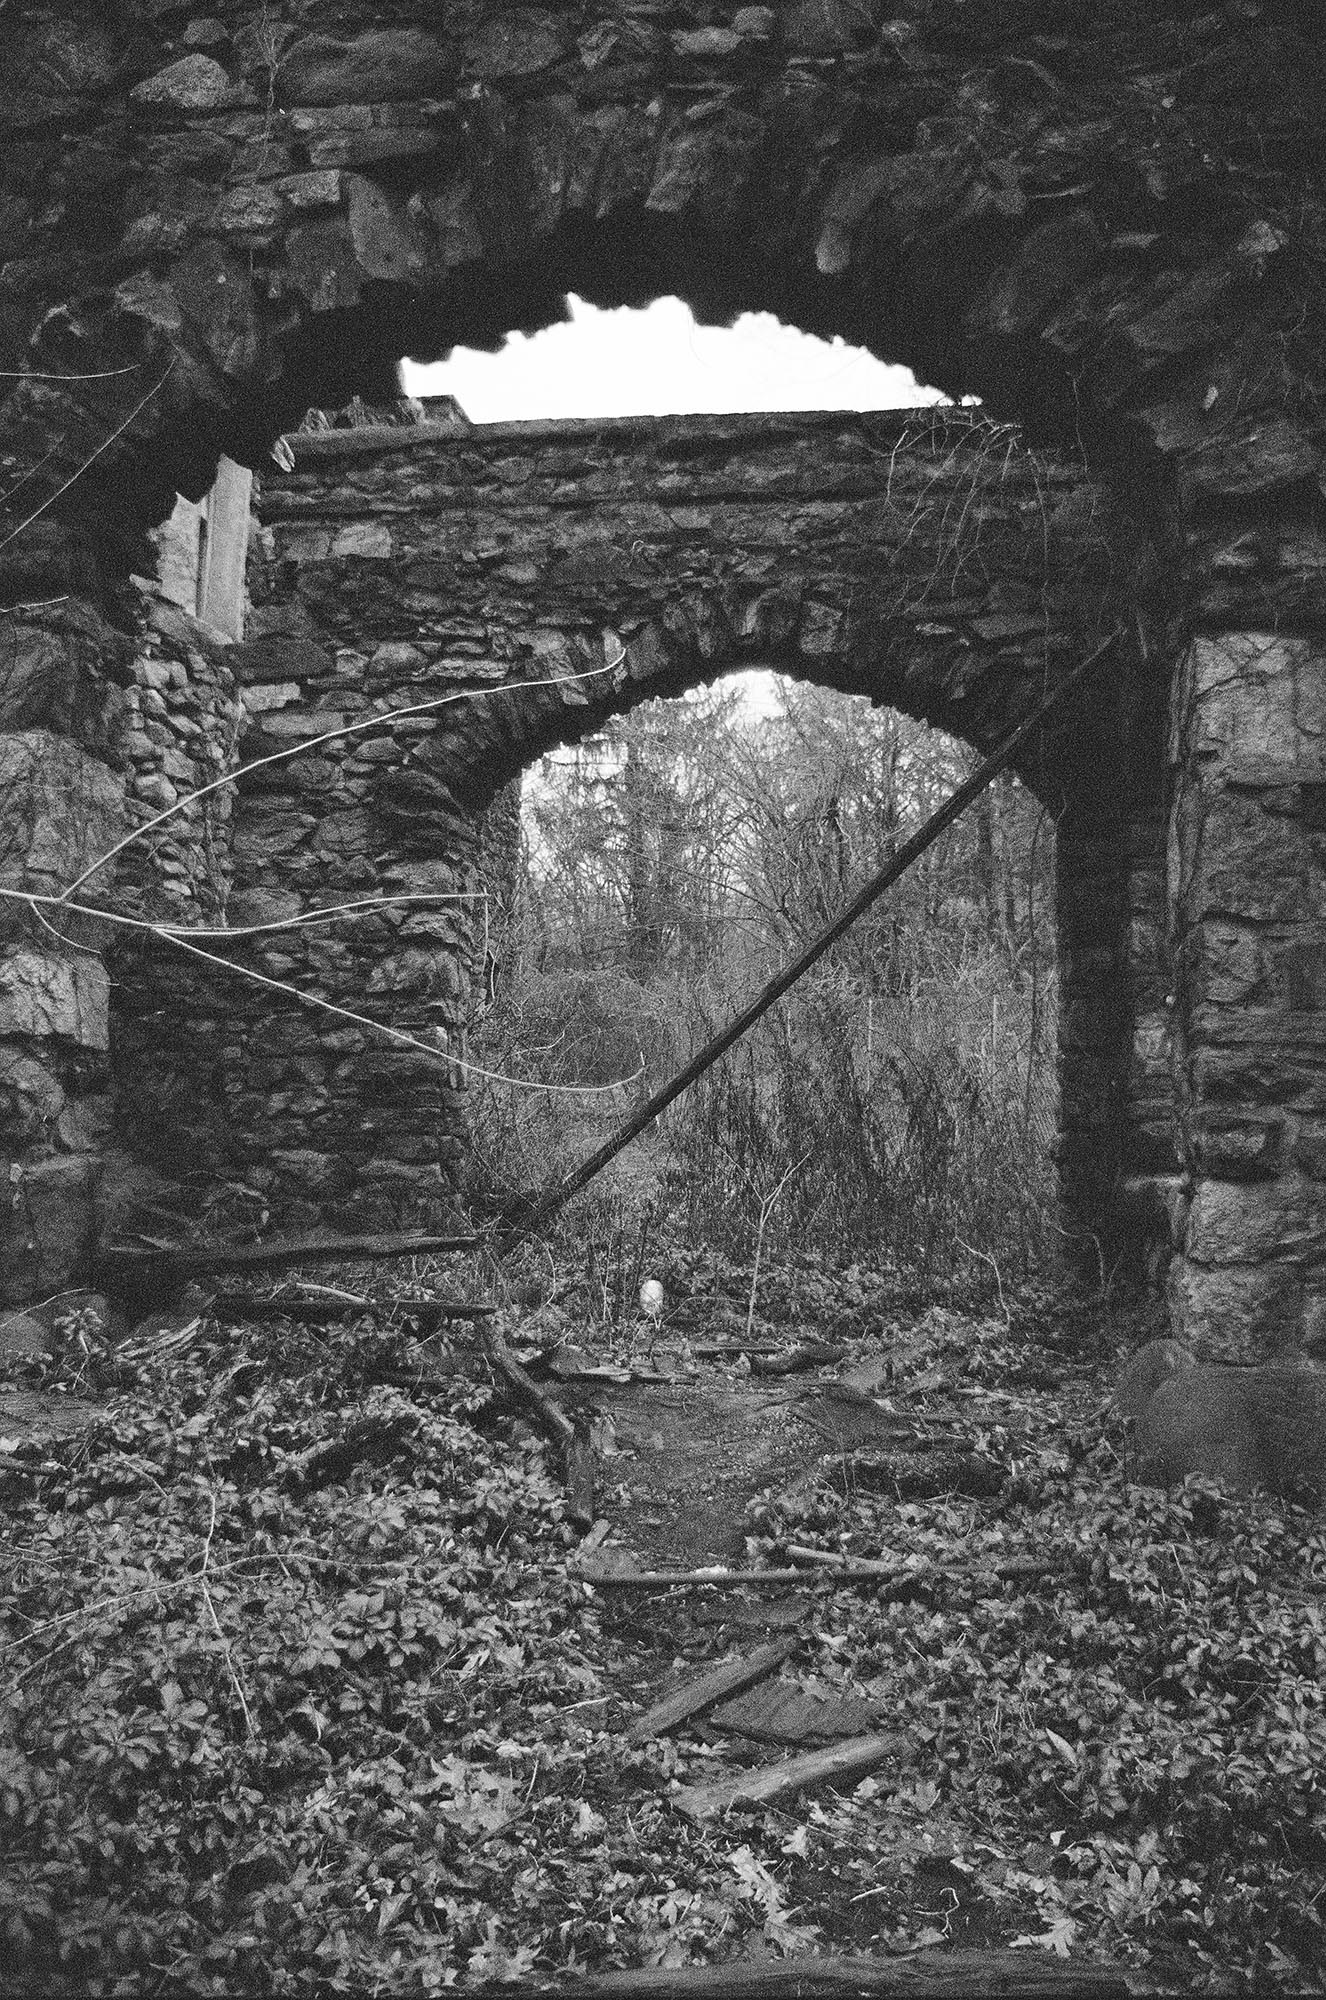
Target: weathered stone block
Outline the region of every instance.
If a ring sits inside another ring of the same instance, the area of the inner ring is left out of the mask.
[[[277,182],[278,190],[295,210],[306,210],[325,208],[335,208],[340,205],[342,192],[340,172],[332,167],[283,178]]]
[[[1326,1010],[1326,938],[1318,936],[1297,939],[1275,951],[1273,956],[1275,989],[1284,1006],[1293,1012]]]
[[[1213,1108],[1202,1109],[1193,1119],[1190,1128],[1190,1155],[1197,1173],[1235,1181],[1262,1180],[1275,1176],[1282,1163],[1285,1127],[1282,1117],[1222,1116]]]
[[[333,561],[352,557],[367,560],[389,560],[393,552],[392,534],[385,523],[369,520],[349,523],[335,534],[330,551]]]
[[[1211,1179],[1202,1181],[1194,1192],[1185,1245],[1188,1255],[1204,1265],[1217,1266],[1296,1257],[1326,1250],[1326,1191],[1305,1181],[1287,1177],[1276,1181],[1251,1184]]]
[[[44,729],[0,734],[0,883],[49,895],[61,891],[114,844],[126,828],[122,781],[117,774],[71,741]],[[104,893],[113,882],[114,866],[99,870],[94,881],[97,893]]]
[[[1245,1005],[1267,996],[1268,956],[1260,933],[1250,926],[1211,920],[1195,932],[1187,943],[1186,962],[1194,997],[1216,1005]]]
[[[1258,922],[1312,922],[1323,908],[1323,877],[1300,825],[1293,819],[1267,810],[1258,796],[1222,790],[1206,799],[1198,853],[1184,900],[1190,921],[1223,915]]]
[[[384,162],[429,155],[438,151],[438,135],[425,125],[386,127],[376,126],[363,131],[330,132],[310,144],[309,156],[312,167],[317,170],[360,168],[370,169]]]
[[[65,1091],[49,1064],[20,1049],[0,1047],[0,1143],[28,1144],[49,1135],[65,1106]]]
[[[222,65],[213,58],[201,53],[195,53],[179,59],[132,89],[130,95],[132,102],[145,110],[186,115],[228,109],[242,105],[257,105],[257,97],[247,86],[233,83]]]
[[[109,1045],[109,978],[99,959],[87,954],[63,957],[34,947],[16,946],[0,952],[0,1035],[61,1039],[86,1049],[105,1051]]]
[[[346,42],[316,33],[294,43],[285,54],[276,82],[280,101],[287,104],[341,106],[447,96],[458,69],[451,45],[417,29],[371,31]]]
[[[1287,1262],[1211,1267],[1176,1258],[1170,1268],[1170,1305],[1175,1334],[1202,1360],[1255,1365],[1298,1343],[1303,1333],[1304,1281],[1300,1266]]]
[[[0,1186],[0,1302],[16,1302],[67,1284],[77,1273],[91,1246],[94,1224],[93,1201],[97,1162],[87,1155],[57,1155],[29,1161],[14,1168]]]
[[[1174,751],[1185,759],[1214,758],[1223,777],[1240,782],[1271,784],[1278,769],[1286,779],[1314,763],[1326,771],[1326,708],[1320,648],[1310,640],[1270,634],[1238,632],[1194,639],[1184,670],[1188,677],[1187,700],[1181,710],[1183,734]]]

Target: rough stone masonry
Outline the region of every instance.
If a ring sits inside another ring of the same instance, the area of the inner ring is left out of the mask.
[[[1090,947],[1111,977],[1081,988],[1080,1042],[1110,1054],[1065,1075],[1105,1131],[1088,1192],[1066,1112],[1065,1194],[1109,1261],[1128,1231],[1154,1245],[1159,1204],[1173,1243],[1172,1296],[1182,1329],[1215,1351],[1275,1347],[1321,1330],[1326,1307],[1326,1026],[1323,419],[1325,57],[1314,0],[982,0],[787,0],[768,8],[631,0],[566,8],[332,0],[125,1],[115,9],[58,1],[0,13],[0,479],[0,815],[0,1137],[7,1174],[0,1280],[10,1297],[53,1285],[88,1250],[111,1155],[111,1081],[130,988],[112,1001],[105,954],[130,917],[222,928],[250,804],[221,786],[89,874],[122,834],[232,763],[252,713],[220,637],[156,600],[149,528],[210,485],[220,452],[256,468],[309,404],[391,396],[394,360],[547,320],[568,288],[607,303],[678,291],[705,317],[765,306],[809,330],[844,333],[1023,427],[1032,443],[1084,454],[1116,552],[1114,682],[1127,793],[1112,822],[1088,830],[1098,863],[1067,882],[1108,882]],[[188,1020],[185,987],[151,1002]]]

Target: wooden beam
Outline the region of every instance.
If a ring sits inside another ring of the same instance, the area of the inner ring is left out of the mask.
[[[516,2000],[538,1993],[582,2000],[1019,2000],[1039,2000],[1039,1996],[1064,1996],[1064,2000],[1127,2000],[1134,1989],[1125,1970],[1088,1961],[1061,1959],[1044,1950],[995,1948],[940,1950],[888,1957],[807,1955],[771,1962],[646,1968],[590,1975],[539,1977],[503,1986],[486,1983],[471,1992],[485,2000]]]
[[[763,1804],[819,1784],[859,1778],[891,1756],[901,1756],[903,1739],[896,1732],[857,1737],[750,1771],[728,1773],[706,1785],[683,1787],[670,1801],[694,1821],[711,1817],[737,1804]]]
[[[397,1311],[410,1313],[426,1324],[426,1331],[447,1321],[479,1320],[493,1316],[499,1309],[491,1303],[451,1301],[416,1298],[340,1300],[281,1298],[255,1299],[240,1293],[221,1293],[212,1301],[211,1314],[227,1321],[245,1320],[261,1324],[285,1318],[296,1324],[320,1326],[367,1315],[383,1316]]]
[[[795,1649],[795,1640],[782,1638],[693,1676],[631,1724],[627,1740],[637,1744],[665,1734],[691,1717],[752,1686],[772,1673]]]
[[[467,1251],[477,1247],[480,1239],[473,1235],[389,1234],[273,1240],[244,1245],[138,1247],[112,1244],[99,1246],[95,1259],[97,1274],[103,1280],[120,1273],[130,1278],[166,1266],[183,1277],[235,1270],[259,1270],[308,1263],[388,1258]]]
[[[510,1353],[500,1336],[491,1336],[487,1345],[495,1369],[536,1418],[560,1449],[568,1493],[568,1510],[573,1521],[584,1527],[591,1526],[594,1517],[593,1464],[592,1448],[560,1406],[540,1389]]]

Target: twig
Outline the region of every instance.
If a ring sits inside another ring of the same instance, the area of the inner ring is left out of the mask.
[[[757,1232],[745,1332],[748,1341],[752,1331],[764,1232],[768,1218],[777,1200],[790,1180],[810,1158],[814,1150],[813,1144],[795,1164],[789,1167],[772,1192],[762,1201]]]
[[[209,1494],[210,1508],[210,1519],[204,1544],[202,1566],[197,1574],[197,1580],[216,1637],[219,1643],[230,1679],[244,1716],[247,1734],[251,1740],[257,1733],[249,1706],[233,1662],[230,1646],[222,1630],[206,1580],[211,1548],[216,1522],[216,1494],[212,1490]]]
[[[1011,1316],[1005,1300],[998,1264],[992,1253],[975,1248],[958,1235],[954,1238],[958,1245],[972,1257],[988,1263],[994,1272],[1000,1309],[1003,1314],[1006,1325],[1011,1325]]]

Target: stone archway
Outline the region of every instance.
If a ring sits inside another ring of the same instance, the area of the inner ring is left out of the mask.
[[[380,395],[394,355],[544,320],[568,285],[602,301],[677,288],[704,314],[768,304],[807,328],[843,331],[952,391],[973,389],[1040,439],[1079,439],[1161,549],[1160,587],[1132,606],[1139,671],[1131,679],[1149,783],[1166,779],[1172,832],[1164,902],[1174,1067],[1166,1088],[1141,1080],[1177,1168],[1168,1191],[1184,1324],[1217,1345],[1233,1328],[1265,1343],[1319,1329],[1326,1304],[1322,870],[1322,259],[1326,220],[1318,176],[1322,52],[1306,0],[1049,8],[1044,0],[927,0],[886,21],[841,0],[793,0],[670,28],[631,11],[461,8],[439,34],[435,8],[400,0],[388,12],[311,0],[192,9],[137,0],[115,14],[62,0],[0,21],[5,78],[0,331],[8,377],[0,424],[7,524],[0,533],[0,601],[11,642],[0,719],[7,824],[0,887],[40,895],[70,884],[163,777],[153,728],[176,710],[192,725],[200,769],[223,769],[234,705],[204,633],[147,638],[131,575],[149,562],[141,530],[209,481],[220,449],[253,463],[304,404],[354,387]],[[61,944],[11,901],[0,981],[1,1111],[11,1187],[3,1283],[33,1283],[29,1242],[53,1272],[81,1254],[104,1135],[106,987],[92,926]],[[97,878],[114,910],[218,907],[225,887],[225,813],[218,804],[143,867]],[[1157,962],[1155,909],[1137,917],[1137,953]]]
[[[756,663],[906,710],[988,748],[1117,621],[1117,576],[1131,542],[1079,465],[1026,451],[1009,429],[961,412],[888,414],[313,430],[286,440],[287,469],[261,481],[249,640],[226,654],[246,720],[228,911],[233,926],[301,923],[234,942],[236,961],[362,1018],[315,1012],[160,946],[117,953],[120,1139],[200,1192],[227,1179],[258,1189],[270,1212],[305,1224],[328,1212],[343,1224],[435,1222],[465,1157],[462,1075],[438,1065],[435,1036],[458,1056],[482,938],[477,908],[380,904],[338,924],[308,916],[358,898],[482,892],[487,808],[527,763],[634,705]],[[1156,1168],[1152,1108],[1128,1073],[1128,1048],[1159,1044],[1156,970],[1129,949],[1128,916],[1159,916],[1162,819],[1140,729],[1124,715],[1130,650],[1122,644],[1072,718],[1030,746],[1022,769],[1060,827],[1065,992],[1063,1181],[1073,1230],[1099,1255],[1145,1257],[1155,1216],[1127,1214],[1120,1178]],[[361,1030],[365,1015],[425,1046],[406,1049]]]

